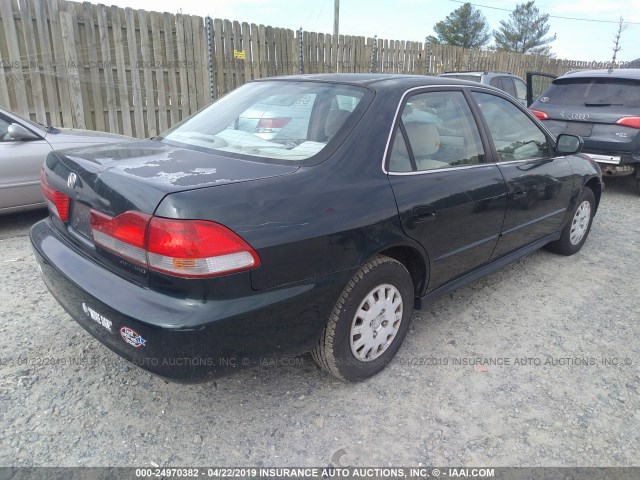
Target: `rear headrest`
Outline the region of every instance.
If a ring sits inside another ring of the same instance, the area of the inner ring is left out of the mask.
[[[405,126],[411,147],[415,157],[428,156],[438,151],[440,147],[440,137],[437,127],[433,124],[418,122],[407,122]]]
[[[336,109],[329,111],[325,128],[325,133],[328,138],[331,138],[340,128],[346,120],[351,113],[351,112],[347,110]]]

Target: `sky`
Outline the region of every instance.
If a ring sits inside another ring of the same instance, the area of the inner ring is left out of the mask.
[[[622,50],[617,55],[617,61],[629,61],[640,58],[640,0],[584,0],[576,1],[536,0],[535,4],[542,12],[550,14],[550,33],[558,36],[552,44],[552,52],[560,59],[604,62],[612,59],[613,41],[617,30],[619,17],[623,17],[627,26],[621,37]],[[300,29],[322,33],[332,33],[334,0],[179,0],[102,0],[103,3],[152,11],[191,14],[294,29]],[[453,0],[340,0],[340,34],[358,35],[398,40],[424,41],[425,36],[433,34],[433,26],[463,4]],[[491,29],[498,29],[500,20],[506,20],[518,2],[506,0],[479,0],[472,2],[486,17]],[[553,17],[572,17],[573,19]]]

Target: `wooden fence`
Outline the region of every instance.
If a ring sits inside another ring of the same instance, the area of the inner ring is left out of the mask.
[[[150,12],[99,5],[53,0],[0,0],[0,12],[4,34],[0,34],[0,105],[42,123],[48,123],[58,126],[95,129],[142,137],[154,135],[210,102],[208,70],[200,66],[207,57],[207,40],[202,17]]]
[[[558,75],[575,68],[603,68],[605,63],[577,62],[503,52],[484,51],[406,41],[324,34],[186,15],[152,12],[61,0],[0,0],[0,106],[42,123],[65,127],[85,128],[143,137],[154,136],[222,95],[255,78],[302,73],[395,73],[433,75],[447,71],[470,70],[501,70],[524,76],[526,71],[540,71]]]

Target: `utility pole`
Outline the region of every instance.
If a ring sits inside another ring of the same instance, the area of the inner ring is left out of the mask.
[[[340,1],[338,0],[334,0],[334,21],[333,36],[337,38],[339,34],[339,5]]]
[[[340,69],[340,60],[338,55],[339,35],[339,0],[334,0],[334,21],[333,36],[332,40],[335,63],[336,72],[339,73]]]

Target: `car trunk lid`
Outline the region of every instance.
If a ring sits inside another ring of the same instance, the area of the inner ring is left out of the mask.
[[[57,227],[65,236],[88,256],[119,274],[139,284],[148,284],[148,270],[102,248],[94,243],[89,213],[94,210],[112,218],[129,211],[152,215],[163,198],[169,193],[257,180],[292,173],[299,167],[263,163],[244,160],[184,148],[153,140],[135,142],[54,152],[48,156],[43,168],[46,181],[50,187],[70,198],[69,217],[67,221],[53,220]]]

